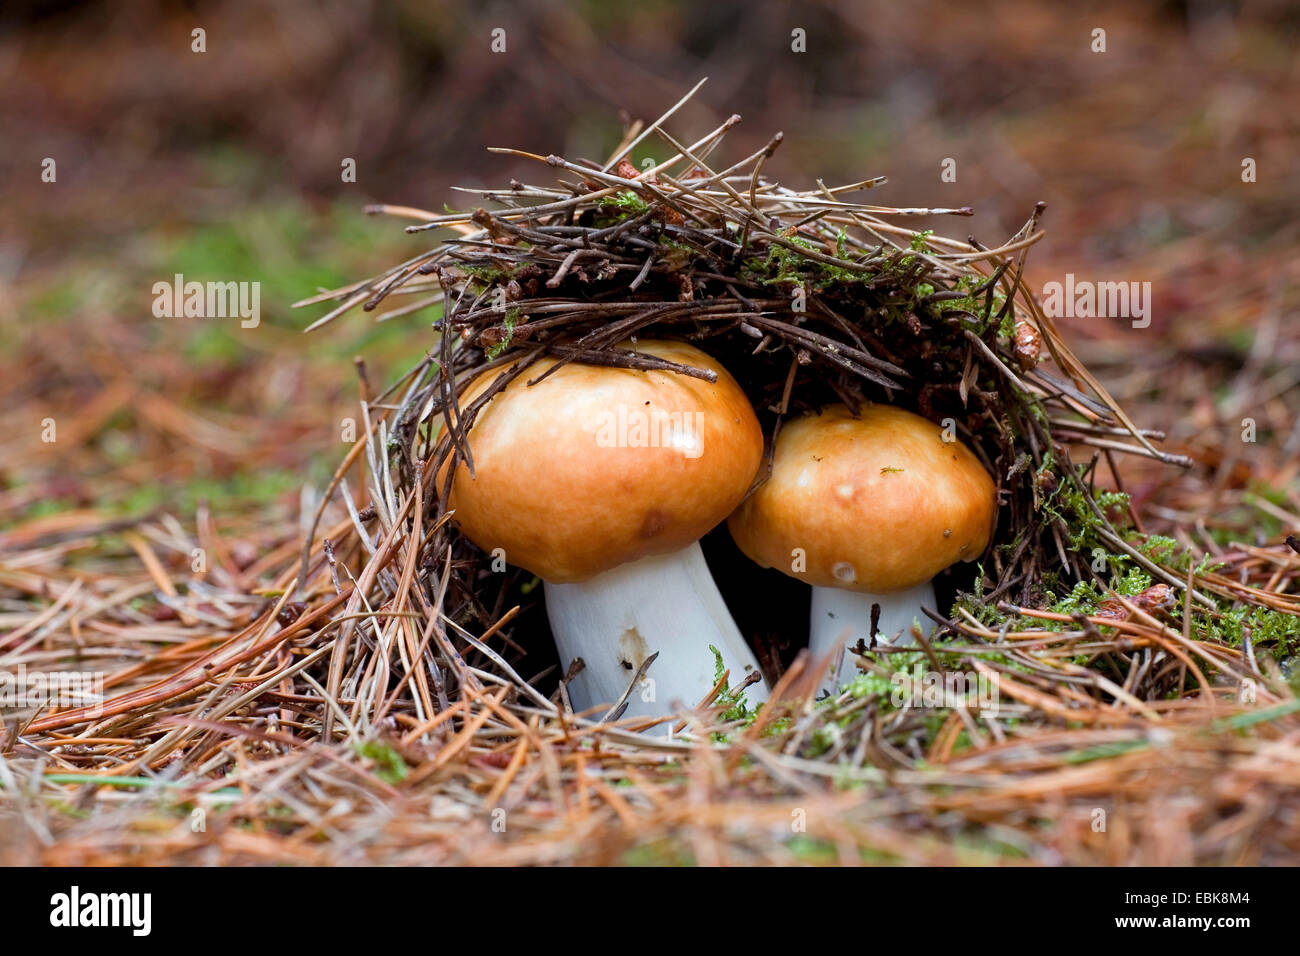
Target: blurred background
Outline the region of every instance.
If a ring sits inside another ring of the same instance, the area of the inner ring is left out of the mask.
[[[1200,521],[1211,533],[1221,514],[1268,537],[1294,521],[1300,440],[1300,229],[1296,216],[1300,187],[1300,5],[1273,0],[1165,3],[915,2],[450,2],[6,3],[0,15],[0,338],[0,524],[37,536],[91,510],[103,521],[167,511],[188,523],[203,506],[228,526],[296,515],[303,481],[322,486],[347,449],[339,423],[356,412],[358,355],[379,388],[413,364],[433,342],[429,312],[380,323],[357,311],[308,336],[301,330],[326,310],[289,307],[319,289],[358,280],[429,247],[432,237],[404,234],[404,220],[365,216],[367,202],[461,209],[471,201],[449,187],[549,180],[548,169],[483,150],[491,144],[602,161],[620,139],[626,118],[654,119],[704,75],[710,81],[667,127],[688,142],[737,112],[744,118],[722,148],[733,161],[758,149],[779,129],[786,139],[764,172],[798,188],[888,176],[866,199],[895,206],[973,206],[974,218],[913,219],[916,227],[997,245],[1045,201],[1047,237],[1028,256],[1033,289],[1071,272],[1083,280],[1152,282],[1153,324],[1136,330],[1127,319],[1060,319],[1061,331],[1142,426],[1168,431],[1166,447],[1198,462],[1187,473],[1133,465],[1125,480],[1153,526]],[[155,318],[152,285],[179,272],[188,280],[261,282],[261,325],[244,330],[235,319]],[[342,180],[343,160],[355,160],[356,182]],[[492,52],[495,29],[504,29],[505,52]],[[1254,160],[1255,182],[1242,182],[1244,160]],[[955,182],[941,179],[945,159],[955,161]],[[54,159],[55,182],[42,181],[45,160]],[[1253,421],[1255,442],[1243,441],[1243,420]],[[41,441],[52,418],[58,441]]]

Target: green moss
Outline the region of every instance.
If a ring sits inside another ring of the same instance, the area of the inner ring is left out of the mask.
[[[843,259],[847,259],[848,253],[847,234],[845,230],[841,228],[836,232],[836,252],[837,258]]]
[[[812,733],[809,738],[806,755],[812,758],[820,757],[829,751],[840,742],[842,738],[843,722],[833,722],[817,727]]]
[[[1047,456],[1038,472],[1040,476],[1050,471],[1057,480],[1055,488],[1041,501],[1041,510],[1050,519],[1059,519],[1065,525],[1068,548],[1091,557],[1096,549],[1106,552],[1115,562],[1126,563],[1130,560],[1123,556],[1109,554],[1109,550],[1100,539],[1099,532],[1105,525],[1102,515],[1110,514],[1111,522],[1122,527],[1127,520],[1129,497],[1124,493],[1101,489],[1094,491],[1092,497],[1096,510],[1090,504],[1081,473],[1083,466],[1075,466],[1079,471],[1075,476],[1059,475],[1052,457]]]
[[[851,270],[821,262],[800,254],[798,249],[817,250],[817,246],[811,241],[796,236],[787,240],[796,250],[775,242],[769,245],[766,257],[752,256],[743,262],[741,273],[743,279],[759,286],[796,286],[821,290],[859,284],[876,277],[873,273]]]
[[[596,223],[598,228],[604,228],[630,218],[635,218],[645,213],[650,207],[635,191],[625,190],[599,199],[595,203],[600,213]]]
[[[719,694],[714,705],[723,708],[719,718],[723,722],[739,722],[742,728],[750,726],[756,717],[757,710],[750,712],[744,691],[735,694],[730,687],[725,687]],[[709,644],[709,649],[714,656],[715,665],[714,682],[721,681],[727,670],[720,652],[715,646]],[[725,743],[730,739],[728,734],[716,733],[711,736],[717,742]]]
[[[505,334],[501,341],[487,350],[486,354],[489,359],[495,359],[512,345],[514,332],[519,320],[520,310],[517,306],[507,310],[504,320]]]
[[[373,740],[356,746],[356,752],[361,756],[373,762],[375,776],[389,784],[399,783],[409,775],[409,768],[398,752],[387,741]]]
[[[768,737],[779,736],[791,730],[794,726],[794,718],[789,715],[782,715],[782,716],[774,718],[766,725],[761,736]],[[761,710],[762,705],[760,705],[759,710]]]
[[[1215,561],[1211,555],[1201,554],[1180,544],[1177,540],[1166,536],[1150,534],[1142,534],[1131,530],[1125,537],[1127,542],[1137,551],[1168,570],[1177,572],[1184,577],[1188,571],[1194,570],[1198,574],[1210,572],[1222,566],[1221,562]]]
[[[477,281],[481,291],[494,285],[504,283],[515,277],[525,267],[525,263],[502,263],[494,261],[489,264],[484,264],[480,262],[463,264],[457,267],[461,272]]]
[[[888,699],[892,692],[894,686],[890,679],[875,672],[863,672],[859,671],[844,688],[855,700],[875,696]],[[917,655],[896,655],[890,654],[879,663],[894,671],[910,669],[912,663],[917,659]],[[889,667],[894,661],[906,659],[906,663],[895,667]]]
[[[913,234],[909,244],[912,250],[918,252],[925,252],[929,251],[929,240],[934,234],[934,230],[925,230]]]
[[[1251,642],[1256,648],[1267,647],[1280,659],[1294,654],[1300,647],[1300,616],[1283,613],[1269,608],[1240,606],[1224,611],[1218,618],[1206,620],[1207,629],[1213,637],[1233,646],[1240,646],[1245,636],[1249,635]]]

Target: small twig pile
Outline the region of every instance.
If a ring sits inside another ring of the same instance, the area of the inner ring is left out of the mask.
[[[440,305],[439,344],[419,367],[377,400],[383,405],[384,458],[402,492],[421,483],[429,522],[442,516],[447,494],[429,481],[448,456],[467,456],[466,433],[483,404],[544,354],[581,362],[709,375],[616,346],[643,336],[692,339],[720,359],[747,390],[773,441],[786,415],[837,400],[855,408],[868,399],[910,406],[935,421],[948,420],[997,478],[1004,508],[985,583],[990,597],[1011,596],[1030,604],[1045,573],[1062,570],[1069,581],[1096,578],[1090,558],[1068,543],[1085,520],[1108,550],[1125,553],[1175,590],[1186,583],[1128,545],[1092,494],[1098,458],[1124,452],[1182,464],[1151,444],[1160,435],[1138,429],[1074,357],[1021,281],[1026,252],[1041,236],[1038,207],[1020,232],[996,249],[919,233],[889,221],[907,215],[969,215],[969,209],[897,209],[850,202],[845,196],[881,184],[882,179],[798,192],[763,179],[763,165],[782,142],[779,133],[759,152],[718,170],[708,161],[739,116],[686,146],[662,126],[686,99],[648,127],[634,126],[604,165],[508,150],[494,150],[536,160],[569,177],[548,188],[515,182],[501,189],[468,190],[502,208],[437,215],[407,208],[379,207],[375,210],[423,220],[410,233],[445,227],[457,234],[374,279],[308,299],[342,301],[314,329],[358,305],[371,311],[394,295],[416,299],[383,314],[385,319]],[[475,551],[446,527],[428,540],[428,555],[454,549],[451,617],[469,613],[488,624],[492,612],[477,599],[486,582],[473,572]],[[666,162],[639,172],[628,157],[652,134],[675,152]],[[492,368],[503,372],[471,405],[460,409],[457,396],[470,379]],[[1097,450],[1086,470],[1073,467],[1066,442]],[[1078,515],[1048,506],[1067,485]],[[1045,352],[1062,376],[1039,366]]]

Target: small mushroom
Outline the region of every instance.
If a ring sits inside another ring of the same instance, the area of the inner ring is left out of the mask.
[[[712,646],[720,652],[733,686],[760,667],[732,619],[708,568],[697,540],[728,517],[750,487],[762,461],[762,431],[747,397],[727,371],[705,353],[683,342],[644,341],[619,347],[716,373],[716,383],[668,370],[640,370],[569,363],[530,385],[557,362],[540,358],[481,408],[467,436],[475,473],[459,464],[448,503],[463,534],[488,553],[501,548],[507,562],[531,571],[544,581],[547,611],[564,668],[580,656],[586,666],[567,686],[576,710],[617,702],[650,654],[659,654],[628,698],[627,716],[662,716],[677,702],[694,706],[715,685]],[[473,381],[459,401],[466,406],[501,373],[491,369]],[[751,701],[766,699],[762,682],[748,690]]]
[[[832,690],[853,662],[847,651],[860,641],[871,647],[872,606],[879,605],[877,640],[911,643],[910,626],[926,620],[919,608],[936,603],[931,578],[954,563],[976,559],[989,544],[996,514],[994,484],[975,455],[958,441],[945,441],[942,429],[921,417],[896,407],[872,403],[855,417],[840,404],[786,423],[776,441],[771,477],[729,518],[730,533],[743,552],[761,566],[775,568],[813,586],[809,646],[814,655],[825,655],[843,638],[847,654],[830,668],[826,685]]]

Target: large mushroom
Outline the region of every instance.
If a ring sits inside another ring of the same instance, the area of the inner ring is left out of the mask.
[[[911,643],[910,626],[927,621],[920,608],[936,604],[931,578],[954,563],[976,559],[988,546],[996,514],[994,484],[974,453],[926,419],[897,407],[870,403],[855,416],[840,404],[786,423],[775,444],[771,477],[729,518],[730,533],[743,552],[761,566],[774,568],[813,586],[809,646],[814,655],[828,654],[842,638],[847,653],[828,670],[827,687],[836,687],[842,671],[852,673],[848,650],[860,641],[872,646],[872,605],[878,605],[877,640]]]
[[[577,711],[619,700],[648,656],[659,654],[628,698],[626,716],[663,716],[676,704],[695,705],[715,684],[713,646],[721,655],[733,686],[760,667],[729,614],[697,541],[726,518],[753,484],[763,453],[762,431],[747,397],[726,370],[698,348],[675,341],[641,341],[619,347],[716,374],[714,382],[671,370],[648,370],[567,363],[546,376],[557,360],[541,358],[482,406],[467,436],[474,475],[463,462],[458,466],[448,503],[462,532],[478,546],[543,579],[548,615],[564,668],[580,656],[586,667],[567,685],[571,702]],[[491,369],[474,380],[459,399],[465,407],[500,375]],[[748,693],[754,702],[767,698],[761,679]]]

